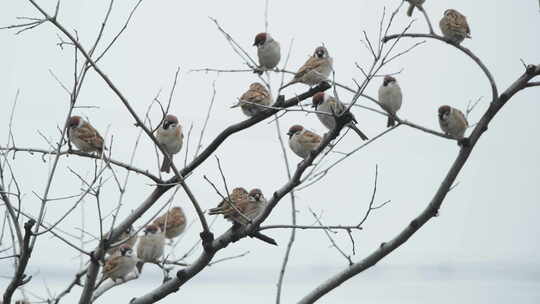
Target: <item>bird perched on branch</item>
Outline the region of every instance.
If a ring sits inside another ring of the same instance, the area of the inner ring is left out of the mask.
[[[164,232],[167,239],[172,239],[180,235],[185,230],[187,222],[186,217],[181,207],[177,206],[172,208],[167,212],[154,220],[153,224],[159,227]]]
[[[137,256],[140,260],[137,264],[137,268],[139,272],[141,272],[144,262],[157,262],[164,252],[165,240],[164,234],[159,226],[152,224],[146,226],[144,230],[144,235],[140,236],[139,238],[137,250]]]
[[[280,45],[277,41],[273,39],[269,33],[260,33],[255,36],[255,39],[253,45],[257,47],[257,52],[259,63],[259,67],[263,70],[269,70],[275,68],[278,64],[280,60],[281,56],[280,49]]]
[[[82,117],[78,116],[72,116],[68,121],[68,135],[70,140],[80,151],[88,153],[95,152],[99,154],[103,153],[104,145],[104,140],[98,132],[89,122],[85,121]]]
[[[324,126],[330,130],[334,129],[336,125],[336,121],[334,115],[339,116],[345,112],[347,108],[343,103],[332,96],[323,92],[318,92],[313,96],[312,101],[312,107],[314,107],[317,112],[316,114],[318,118]],[[346,125],[353,130],[359,135],[362,140],[368,140],[368,137],[360,130],[355,126],[356,120],[353,114],[349,112],[352,120]]]
[[[164,156],[163,162],[161,167],[161,171],[163,172],[170,173],[170,168],[172,163],[173,155],[177,153],[181,150],[183,142],[183,137],[182,128],[178,121],[177,117],[172,114],[167,115],[158,129],[156,138],[158,142],[164,149],[168,154],[170,159]]]
[[[303,83],[312,86],[316,85],[322,82],[327,80],[333,69],[333,58],[329,56],[327,49],[323,45],[316,48],[314,53],[298,71],[292,80],[281,88],[282,89],[293,84],[298,83]]]
[[[122,244],[112,247],[109,248],[106,253],[110,255],[115,255],[118,251],[122,245],[126,245],[131,248],[133,248],[138,238],[134,235],[130,237],[132,230],[133,232],[133,227],[131,226],[124,231],[123,231],[119,237],[114,243],[120,243]],[[106,235],[109,237],[110,233]]]
[[[241,96],[239,102],[230,108],[234,108],[240,106],[243,112],[246,116],[251,117],[256,115],[266,108],[263,106],[268,106],[272,103],[272,99],[270,94],[264,85],[258,82],[255,82],[250,85],[248,90]]]
[[[220,202],[217,207],[209,210],[209,215],[213,215],[222,214],[224,218],[228,220],[242,225],[246,225],[254,216],[258,210],[258,207],[254,200],[252,200],[249,194],[246,189],[241,187],[238,187],[233,190],[231,194]]]
[[[451,107],[447,105],[444,105],[439,108],[438,113],[439,122],[440,126],[444,133],[454,138],[459,140],[463,139],[464,134],[469,125],[467,120],[463,112],[458,109]]]
[[[233,229],[237,229],[248,224],[259,215],[266,205],[267,202],[260,189],[256,188],[252,189],[248,194],[247,189],[240,187],[234,188],[231,194],[220,202],[217,207],[209,210],[209,214],[212,215],[222,214],[224,218],[232,222],[233,222]],[[270,244],[277,245],[275,240],[257,231],[250,234],[249,236],[257,238]]]
[[[423,8],[422,6],[425,1],[426,0],[407,0],[405,1],[409,2],[409,6],[407,12],[407,16],[411,17],[415,7],[417,7],[421,10],[423,10]]]
[[[126,245],[122,245],[119,250],[119,254],[112,256],[106,260],[105,264],[102,271],[103,275],[101,280],[97,286],[99,286],[102,282],[108,278],[112,279],[115,283],[117,279],[124,279],[126,275],[127,275],[134,270],[136,263],[136,258],[133,254],[132,248]]]
[[[388,75],[384,77],[383,82],[378,91],[378,102],[382,105],[383,109],[389,113],[387,124],[387,128],[395,125],[395,121],[394,117],[393,117],[400,108],[402,104],[402,93],[399,85],[394,77]]]
[[[452,9],[447,9],[444,13],[443,18],[439,21],[439,26],[443,34],[443,36],[451,42],[456,44],[460,44],[465,38],[471,38],[470,33],[470,29],[465,16],[460,13],[456,10]]]
[[[289,145],[292,151],[300,157],[305,159],[310,156],[311,151],[315,150],[320,144],[322,140],[322,137],[315,133],[305,129],[302,125],[292,125],[287,134],[289,137]]]

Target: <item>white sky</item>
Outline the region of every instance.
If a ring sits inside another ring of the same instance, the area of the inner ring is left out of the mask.
[[[494,303],[493,289],[502,295],[519,294],[520,303],[539,303],[538,236],[540,146],[535,139],[540,127],[535,115],[540,112],[540,89],[532,88],[516,95],[493,121],[458,178],[459,184],[448,196],[438,216],[406,243],[366,274],[359,275],[322,299],[320,303],[355,303],[364,296],[366,301],[426,303],[445,298],[454,302]],[[216,80],[217,97],[202,145],[209,143],[222,129],[245,118],[239,109],[228,109],[256,77],[249,73],[187,73],[196,68],[245,68],[208,16],[215,18],[254,57],[256,48],[251,47],[254,35],[264,30],[264,1],[199,1],[181,2],[144,1],[126,32],[100,65],[141,116],[160,88],[165,100],[178,65],[182,70],[171,112],[178,116],[186,131],[193,122],[190,158],[195,149],[212,93],[212,82]],[[298,193],[298,223],[313,224],[308,207],[323,213],[324,224],[355,224],[363,216],[371,195],[375,165],[379,165],[378,203],[390,199],[393,203],[373,213],[361,232],[355,232],[357,254],[353,257],[356,262],[402,230],[429,202],[457,154],[458,146],[452,142],[403,126],[351,157],[316,185]],[[49,23],[16,37],[11,31],[0,31],[0,92],[2,145],[6,143],[9,112],[17,89],[21,91],[16,111],[14,130],[17,147],[48,148],[38,131],[57,142],[57,125],[62,125],[67,112],[68,96],[49,73],[49,69],[71,85],[73,52],[70,48],[58,49],[57,31]],[[321,42],[325,44],[334,60],[337,81],[354,86],[352,79],[363,79],[355,64],[368,65],[371,57],[360,43],[363,29],[374,39],[383,6],[393,9],[400,1],[355,1],[319,2],[306,1],[270,1],[269,32],[281,43],[283,54],[295,38],[288,69],[297,69]],[[442,103],[465,109],[469,100],[484,97],[469,119],[473,125],[489,105],[490,86],[478,67],[460,52],[437,41],[430,41],[386,67],[384,74],[405,69],[397,77],[405,94],[400,116],[438,131],[436,111]],[[438,19],[450,4],[468,17],[473,37],[462,44],[475,52],[492,72],[501,92],[524,71],[521,62],[540,64],[538,1],[456,1],[427,1],[426,8],[438,32]],[[237,243],[218,253],[218,258],[250,251],[248,256],[211,267],[162,303],[195,298],[202,303],[217,299],[245,303],[264,297],[264,303],[273,302],[277,277],[289,232],[277,229],[268,233],[281,244],[275,248],[250,239]],[[260,187],[267,197],[287,181],[274,125],[264,122],[229,138],[216,152],[222,162],[230,186]],[[299,231],[286,277],[283,303],[295,302],[329,276],[346,267],[346,262],[330,245],[322,231]],[[100,107],[77,110],[110,140],[114,136],[113,158],[127,162],[138,132],[121,103],[94,72],[89,74],[78,103]],[[55,239],[41,237],[29,268],[35,277],[27,287],[45,296],[43,279],[49,281],[53,294],[64,288],[80,265],[75,253]],[[76,28],[83,44],[88,47],[96,35],[108,1],[62,1],[59,19],[69,29]],[[43,193],[50,163],[43,163],[40,156],[18,153],[12,165],[24,191],[23,209],[37,215],[39,202],[32,192]],[[67,170],[67,166],[87,177],[92,171],[94,162],[73,156],[62,159],[50,196],[57,197],[79,193],[80,182]],[[213,207],[220,200],[203,178],[203,174],[220,184],[216,162],[211,158],[188,179],[203,208]],[[128,215],[153,190],[147,178],[132,176],[121,215]],[[26,1],[0,2],[0,27],[15,23],[17,16],[40,16]],[[374,113],[354,108],[360,127],[371,137],[384,130],[386,118]],[[129,299],[160,283],[158,275],[140,279],[149,284],[124,286],[101,301]],[[104,39],[107,43],[121,26],[135,1],[117,1]],[[281,120],[283,129],[297,122],[320,133],[326,131],[313,115],[289,113]],[[141,141],[134,165],[158,172],[152,147],[147,139]],[[290,223],[289,198],[282,200],[265,224]],[[103,187],[103,208],[110,212],[117,204],[119,194],[112,180]],[[87,230],[99,234],[95,200],[85,201]],[[57,201],[47,208],[47,221],[54,221],[69,208],[72,201]],[[185,235],[175,253],[181,256],[199,236],[198,222]],[[73,234],[82,223],[79,210],[60,226]],[[349,134],[337,149],[345,152],[361,144],[354,134]],[[175,199],[194,220],[194,211],[182,190]],[[402,9],[391,32],[398,32],[409,20]],[[345,233],[334,235],[343,249],[350,253],[351,245]],[[418,14],[411,32],[428,32],[424,21]],[[285,90],[287,98],[307,89],[299,84]],[[213,229],[219,234],[230,225],[220,218]],[[1,276],[12,272],[7,260],[0,260]],[[371,83],[366,92],[375,97],[380,80]],[[399,49],[405,49],[418,40],[403,39]],[[249,292],[240,291],[248,279],[254,282]],[[422,297],[411,294],[410,288],[428,291]],[[393,277],[414,281],[409,289]],[[52,13],[55,1],[40,1]],[[273,88],[277,87],[282,75],[272,75]],[[340,97],[346,102],[352,95],[340,89]],[[486,280],[507,281],[486,287]],[[293,166],[300,160],[288,150]],[[79,288],[67,302],[78,300]],[[0,290],[9,282],[0,278]],[[152,113],[154,120],[159,119],[157,111]]]

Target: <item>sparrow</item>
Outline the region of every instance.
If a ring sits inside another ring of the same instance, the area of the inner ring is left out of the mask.
[[[316,109],[317,113],[316,114],[318,118],[324,126],[330,130],[334,129],[336,125],[335,119],[333,115],[340,115],[345,112],[347,108],[342,102],[338,100],[334,97],[323,92],[318,92],[313,96],[312,101],[312,107]],[[349,112],[352,120],[346,125],[353,130],[359,135],[362,140],[368,140],[368,137],[360,130],[353,124],[356,120],[353,114]],[[328,113],[329,114],[324,114],[320,112]]]
[[[394,77],[388,75],[384,77],[383,82],[378,91],[379,104],[383,107],[383,109],[389,113],[387,124],[387,128],[395,125],[395,121],[394,117],[393,117],[400,108],[402,103],[402,93],[399,85]]]
[[[164,149],[169,156],[170,160],[165,156],[161,167],[161,172],[169,173],[172,162],[173,155],[177,153],[181,150],[183,142],[183,137],[182,128],[178,121],[177,117],[173,115],[167,115],[158,129],[156,138],[158,142]]]
[[[176,206],[170,209],[169,211],[155,219],[153,222],[153,224],[159,227],[164,232],[167,239],[172,239],[178,236],[185,230],[187,221],[184,213],[181,207]]]
[[[253,206],[250,206],[250,199],[249,194],[246,189],[241,187],[238,187],[233,189],[232,193],[218,204],[218,206],[209,210],[209,215],[213,215],[222,214],[224,218],[234,223],[242,224],[244,225],[248,223],[250,218],[249,213],[253,211]]]
[[[250,85],[248,90],[241,96],[239,102],[230,108],[234,108],[240,106],[243,112],[246,116],[251,117],[256,115],[266,109],[262,106],[268,106],[272,103],[272,99],[270,94],[264,85],[258,82],[255,82]],[[257,106],[258,104],[263,105],[261,106]]]
[[[332,67],[333,63],[333,58],[329,56],[327,49],[323,45],[316,48],[314,53],[298,71],[290,82],[279,89],[282,89],[291,85],[299,82],[312,86],[316,85],[322,82],[327,80],[329,76],[333,69]]]
[[[438,113],[439,122],[440,126],[444,133],[454,138],[459,140],[463,139],[464,134],[469,125],[467,120],[464,114],[460,110],[451,107],[447,105],[444,105],[439,108]]]
[[[257,188],[253,189],[248,193],[246,189],[239,187],[232,190],[234,191],[228,196],[231,197],[221,201],[216,208],[209,209],[209,214],[212,215],[222,214],[224,218],[232,222],[233,222],[233,229],[237,229],[248,224],[259,215],[266,205],[267,203],[260,189]],[[273,245],[277,245],[276,241],[272,238],[265,235],[258,231],[249,234],[250,237],[254,237],[258,239]]]
[[[289,137],[289,145],[292,151],[300,157],[304,159],[309,157],[310,153],[318,147],[322,141],[322,137],[315,133],[305,129],[300,125],[292,125],[287,134]]]
[[[424,0],[407,0],[405,1],[409,2],[409,7],[407,11],[407,16],[411,17],[415,7],[417,7],[421,10],[423,9],[422,4],[426,1]]]
[[[255,188],[248,193],[246,189],[239,187],[234,189],[230,197],[230,202],[228,197],[220,202],[217,207],[209,210],[209,214],[212,215],[222,214],[224,218],[232,222],[244,226],[248,224],[257,216],[258,216],[266,204],[266,200],[263,195],[260,189]]]
[[[119,251],[119,255],[112,256],[106,260],[105,264],[102,271],[103,274],[102,279],[98,286],[106,279],[110,277],[115,283],[118,278],[124,279],[127,274],[134,270],[136,263],[137,259],[133,254],[132,248],[126,245],[122,245]]]
[[[104,140],[95,128],[87,122],[80,116],[71,116],[68,122],[68,135],[70,140],[80,151],[88,153],[95,152],[101,154],[104,148]]]
[[[116,255],[118,252],[121,246],[125,244],[131,248],[133,248],[138,238],[134,235],[130,237],[131,232],[133,231],[133,227],[129,227],[123,232],[122,232],[118,239],[113,242],[114,243],[119,243],[121,244],[113,247],[110,247],[106,252],[107,254],[112,255]],[[106,235],[109,237],[110,233]],[[123,241],[126,240],[125,242]]]
[[[165,237],[160,227],[154,224],[150,224],[145,227],[144,231],[144,235],[140,236],[139,238],[137,250],[137,256],[139,260],[137,263],[137,269],[141,273],[144,262],[157,262],[159,258],[163,255],[164,251],[165,241]]]
[[[466,38],[471,38],[470,33],[470,29],[465,16],[453,9],[447,9],[444,13],[444,17],[440,20],[439,25],[444,37],[453,43],[459,44]]]
[[[255,39],[253,45],[257,47],[257,53],[259,61],[259,67],[264,70],[269,70],[275,68],[278,64],[280,60],[281,56],[280,49],[280,45],[277,41],[272,38],[270,34],[266,33],[260,33],[255,36]]]

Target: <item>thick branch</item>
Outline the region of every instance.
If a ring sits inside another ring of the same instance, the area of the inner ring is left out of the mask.
[[[185,283],[207,266],[216,252],[239,240],[256,232],[259,226],[268,216],[280,200],[300,184],[300,178],[305,171],[313,162],[316,157],[337,137],[344,126],[348,122],[346,116],[340,116],[337,121],[337,127],[327,133],[319,147],[312,152],[310,156],[300,163],[292,177],[286,184],[273,194],[272,198],[268,201],[267,206],[258,217],[253,220],[252,223],[239,229],[230,229],[224,233],[219,238],[208,243],[200,257],[190,266],[178,271],[177,276],[159,287],[143,296],[134,299],[129,303],[136,304],[141,304],[154,303],[165,297],[169,294],[175,292]],[[289,106],[297,103],[303,99],[309,98],[319,90],[324,90],[328,88],[328,84],[323,83],[317,87],[309,90],[310,96],[304,94],[282,103]],[[253,120],[261,116],[257,116],[235,125],[248,127],[255,123]],[[277,110],[268,109],[267,111],[263,112],[265,116],[273,115]],[[233,125],[222,132],[237,132]],[[204,155],[206,151],[203,151],[199,157]],[[282,104],[279,100],[277,104]],[[206,238],[202,235],[203,240]]]
[[[27,277],[24,273],[28,264],[32,252],[32,248],[30,246],[30,238],[32,235],[32,227],[35,225],[36,221],[31,219],[24,224],[25,233],[23,241],[21,248],[20,255],[18,259],[17,267],[13,278],[10,283],[7,287],[3,296],[3,303],[11,303],[11,299],[16,289],[30,281],[31,277]]]
[[[525,73],[521,76],[505,91],[492,103],[475,128],[468,140],[468,144],[462,147],[457,157],[442,183],[427,207],[415,218],[396,236],[388,242],[383,243],[373,252],[365,258],[330,278],[325,282],[320,285],[298,302],[300,304],[313,303],[332,290],[337,287],[350,278],[373,266],[379,261],[399,247],[404,243],[418,230],[432,218],[436,215],[458,174],[462,169],[474,147],[483,133],[487,130],[488,125],[498,112],[511,97],[524,88],[530,79],[540,74],[540,65],[534,66],[529,64]]]

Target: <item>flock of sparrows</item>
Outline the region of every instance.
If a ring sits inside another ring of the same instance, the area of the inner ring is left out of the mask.
[[[144,229],[144,233],[139,237],[132,235],[132,228],[129,228],[122,233],[118,241],[119,245],[113,245],[107,252],[108,256],[103,267],[102,276],[100,283],[109,278],[113,280],[122,279],[137,267],[139,273],[141,272],[144,262],[157,263],[164,254],[165,244],[166,239],[172,240],[180,235],[185,230],[187,221],[184,213],[181,207],[176,206],[155,219],[151,224],[147,225]],[[133,248],[137,246],[135,255]]]
[[[110,278],[114,280],[124,277],[136,267],[141,271],[143,262],[157,262],[164,253],[165,239],[173,239],[184,231],[186,224],[186,219],[181,207],[174,207],[170,211],[156,219],[153,223],[145,227],[144,234],[138,238],[136,258],[132,249],[137,241],[136,236],[130,236],[131,231],[125,231],[122,244],[108,251],[109,256],[103,268],[103,279]],[[255,188],[248,192],[245,188],[237,187],[215,207],[209,210],[210,215],[220,214],[236,225],[246,225],[257,216],[267,203],[260,189]],[[298,70],[291,81],[284,85],[281,89],[297,83],[315,86],[327,80],[333,70],[333,60],[324,46],[318,46],[313,54]],[[157,141],[169,157],[164,157],[160,171],[169,173],[173,156],[181,150],[183,142],[182,128],[176,116],[170,114],[165,116],[156,133]],[[79,116],[72,116],[68,122],[68,134],[71,142],[80,150],[87,153],[96,152],[100,155],[105,148],[103,139],[92,125]],[[257,82],[250,85],[248,90],[239,98],[239,102],[231,107],[240,107],[243,113],[249,117],[258,115],[273,103],[272,96],[264,85]],[[396,114],[402,104],[402,91],[396,79],[388,75],[384,79],[378,91],[378,102],[388,114],[387,128],[395,125]],[[312,105],[320,122],[331,131],[336,125],[335,115],[342,115],[348,108],[335,97],[320,91],[312,97]],[[255,38],[253,45],[257,47],[259,66],[260,71],[274,70],[281,59],[280,45],[269,33],[258,33]],[[300,125],[292,125],[288,131],[290,149],[304,160],[322,142],[322,137]],[[447,9],[439,24],[444,37],[451,43],[459,44],[466,38],[470,38],[470,31],[465,16],[452,9]],[[438,111],[438,120],[444,133],[461,141],[468,126],[465,115],[459,110],[444,104]],[[368,140],[367,136],[355,126],[356,121],[351,112],[351,120],[346,126],[354,130],[362,140]],[[415,7],[423,10],[422,6],[425,0],[407,0],[411,4],[407,12],[410,17]]]

